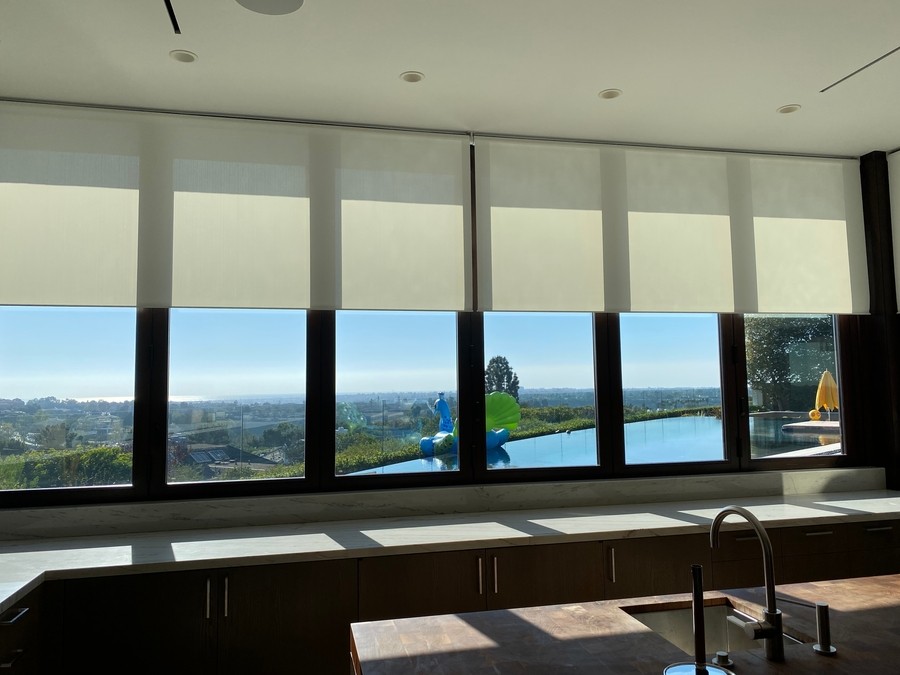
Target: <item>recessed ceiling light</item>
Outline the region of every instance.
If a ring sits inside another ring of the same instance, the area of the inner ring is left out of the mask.
[[[598,92],[598,96],[603,99],[612,99],[617,98],[623,94],[622,90],[613,88]]]
[[[303,4],[303,0],[237,0],[238,3],[247,9],[258,13],[270,15],[282,15],[291,13],[299,9]]]
[[[195,53],[185,50],[176,49],[169,52],[169,56],[176,61],[183,63],[191,63],[197,60],[199,58]]]
[[[410,83],[414,83],[422,81],[425,77],[424,74],[418,71],[407,71],[400,74],[400,79]]]
[[[790,104],[779,107],[777,110],[778,113],[787,114],[793,113],[798,111],[802,108],[800,104]]]

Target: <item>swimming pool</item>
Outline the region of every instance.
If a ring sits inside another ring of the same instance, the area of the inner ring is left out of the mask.
[[[658,463],[719,461],[724,459],[724,448],[722,420],[713,417],[687,416],[625,424],[625,442],[626,462],[633,465]],[[488,456],[488,466],[493,469],[597,466],[596,428],[559,433],[507,442],[499,451]],[[754,457],[767,456],[814,445],[809,439],[792,438],[781,433],[782,420],[750,418],[750,430],[754,448]],[[446,459],[430,457],[402,462],[360,472],[358,474],[396,474],[456,470],[455,457]],[[765,447],[765,452],[758,453],[760,447]]]

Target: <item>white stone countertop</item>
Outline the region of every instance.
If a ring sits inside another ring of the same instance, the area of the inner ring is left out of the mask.
[[[845,492],[774,495],[659,502],[481,512],[388,517],[364,519],[133,533],[111,533],[93,536],[59,537],[4,542],[0,547],[0,613],[4,612],[43,580],[207,568],[436,551],[672,535],[707,532],[716,511],[731,503],[748,508],[767,528],[900,518],[900,490],[859,490]],[[739,518],[725,528],[747,526]]]

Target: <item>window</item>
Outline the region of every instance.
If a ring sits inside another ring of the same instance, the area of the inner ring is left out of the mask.
[[[136,315],[132,308],[1,307],[0,312],[0,490],[92,486],[125,485],[132,483],[132,439],[133,431]]]
[[[598,464],[595,405],[592,314],[583,313],[507,313],[491,312],[484,316],[487,463],[489,468],[519,468],[593,466]],[[505,401],[491,391],[508,394]]]
[[[722,418],[722,397],[717,316],[712,314],[624,314],[620,316],[626,464],[676,463],[725,460]]]
[[[415,473],[457,469],[457,365],[456,314],[449,312],[395,312],[341,311],[336,314],[336,354],[335,475],[358,475],[396,473]]]
[[[232,480],[303,477],[305,472],[306,367],[306,312],[290,310],[246,310],[174,309],[170,312],[169,397],[167,458],[167,477],[169,482]]]
[[[890,434],[886,396],[860,402],[862,381],[887,354],[859,348],[893,307],[869,303],[869,275],[884,288],[888,260],[866,260],[867,231],[884,238],[891,228],[880,216],[863,223],[860,161],[525,140],[86,109],[4,102],[0,112],[0,228],[8,253],[0,278],[0,502],[12,505],[259,494],[382,487],[673,474],[776,466],[834,466],[862,460],[843,454],[865,435]],[[836,316],[840,316],[842,365],[836,359]],[[843,386],[850,412],[828,388]],[[120,485],[118,489],[41,490]],[[819,279],[829,269],[827,293]]]
[[[834,321],[831,315],[771,315],[760,314],[744,316],[751,448],[751,459],[838,455],[842,453],[839,392],[837,377]]]

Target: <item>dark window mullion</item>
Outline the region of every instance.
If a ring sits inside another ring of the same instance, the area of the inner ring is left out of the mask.
[[[335,474],[335,416],[336,406],[335,383],[336,370],[335,366],[336,312],[332,310],[309,310],[307,314],[307,366],[305,479],[308,489],[334,489],[338,483]]]
[[[169,310],[164,308],[144,308],[138,310],[137,318],[135,404],[135,420],[133,440],[134,472],[135,488],[142,496],[158,498],[164,494],[166,487],[168,404],[168,338]]]
[[[749,405],[747,389],[746,351],[744,337],[743,317],[735,314],[719,314],[719,335],[722,396],[722,419],[726,461],[737,471],[748,467],[750,453],[749,420]]]
[[[477,431],[485,429],[484,356],[484,314],[479,312],[460,312],[458,316],[458,361],[459,421],[460,438],[459,443],[460,479],[464,482],[483,482],[488,476],[485,434]]]
[[[594,314],[595,403],[596,434],[598,445],[598,461],[603,473],[612,476],[620,472],[625,463],[624,436],[624,408],[622,386],[621,359],[621,349],[618,314],[599,314]]]

